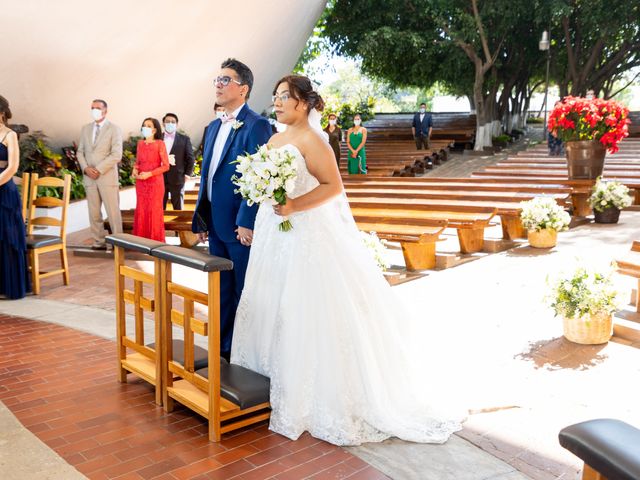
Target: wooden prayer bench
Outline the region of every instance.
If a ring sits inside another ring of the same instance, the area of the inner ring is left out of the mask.
[[[566,427],[559,432],[559,444],[584,461],[582,480],[640,480],[640,430],[622,421],[614,419],[594,419]]]
[[[171,412],[176,401],[206,418],[208,422],[209,440],[218,442],[222,434],[270,418],[269,379],[257,373],[238,365],[230,364],[220,357],[220,272],[233,269],[231,261],[194,250],[175,246],[162,246],[151,251],[152,256],[160,260],[161,298],[163,314],[163,358],[174,359],[172,349],[173,325],[184,329],[184,364],[168,359],[164,373],[163,405],[166,411]],[[174,282],[172,278],[172,268],[174,264],[205,272],[207,276],[206,294]],[[198,368],[194,359],[194,334],[207,337],[208,351],[208,368]],[[206,321],[195,317],[194,303],[209,306]],[[185,304],[182,312],[173,307],[173,296],[181,297]],[[181,379],[175,380],[174,375]]]
[[[192,228],[193,210],[170,210],[164,212],[165,230],[170,231],[175,231],[178,235],[180,239],[180,245],[189,248],[199,243],[197,235],[192,232]],[[133,226],[135,210],[131,209],[121,211],[123,227],[123,231],[128,233],[133,231]],[[108,228],[108,222],[105,220],[105,228]],[[192,205],[195,207],[195,200]]]
[[[631,250],[625,257],[615,260],[616,269],[618,273],[636,278],[638,282],[636,293],[636,311],[640,313],[640,241],[633,241]]]
[[[116,321],[117,331],[116,340],[118,360],[118,380],[122,383],[127,383],[127,373],[132,373],[154,386],[156,404],[163,405],[162,371],[165,364],[161,348],[156,346],[163,343],[162,324],[162,311],[160,304],[160,260],[151,257],[151,252],[155,249],[166,245],[164,243],[128,234],[107,235],[106,242],[114,246],[116,301]],[[154,262],[154,272],[150,273],[124,264],[127,250],[150,256],[149,260]],[[144,319],[144,311],[154,313],[154,337],[152,342],[145,344]],[[134,305],[135,338],[127,336],[125,303]],[[173,343],[173,355],[177,362],[184,363],[184,341],[176,339]],[[195,362],[201,369],[207,366],[208,357],[206,350],[196,346],[195,351]],[[144,293],[144,284],[153,286],[153,298],[148,298]],[[133,281],[133,290],[126,288],[126,279]],[[127,351],[132,349],[133,353]]]
[[[350,204],[353,215],[357,218],[377,218],[379,223],[403,223],[410,225],[423,220],[422,226],[434,221],[447,221],[448,227],[457,229],[461,253],[473,253],[481,251],[484,245],[484,229],[490,225],[490,221],[497,214],[497,209],[486,207],[444,207],[421,205],[395,205],[383,202],[375,203],[366,203]]]

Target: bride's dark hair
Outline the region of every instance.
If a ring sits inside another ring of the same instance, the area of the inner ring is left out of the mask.
[[[289,92],[290,96],[299,102],[302,101],[306,103],[310,110],[315,108],[316,110],[321,111],[324,109],[324,101],[320,95],[314,90],[310,80],[308,77],[299,75],[289,75],[280,79],[275,85],[273,92],[274,96],[279,85],[283,83],[287,83],[289,87]]]

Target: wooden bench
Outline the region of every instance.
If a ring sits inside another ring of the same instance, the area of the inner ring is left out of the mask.
[[[615,260],[616,269],[618,273],[638,279],[638,283],[636,291],[636,311],[640,313],[640,241],[634,241],[632,244],[631,251],[624,257]]]
[[[446,221],[449,227],[457,230],[461,253],[474,253],[482,250],[484,243],[484,229],[489,226],[491,220],[497,213],[496,208],[480,207],[449,207],[445,208],[436,206],[420,205],[409,206],[405,205],[395,205],[382,202],[378,203],[360,203],[350,206],[357,223],[360,218],[378,219],[378,223],[392,223],[414,225],[421,220],[423,226],[435,221]]]
[[[189,248],[199,243],[197,235],[192,230],[193,209],[191,210],[172,210],[164,212],[165,230],[169,231],[173,231],[177,233],[180,239],[180,245]],[[124,232],[129,233],[133,231],[133,225],[135,209],[121,211]],[[195,201],[189,198],[189,203],[195,207]],[[108,228],[108,222],[105,222],[105,228]],[[185,206],[188,204],[185,201]]]

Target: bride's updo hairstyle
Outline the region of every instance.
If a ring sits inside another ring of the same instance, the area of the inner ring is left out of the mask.
[[[289,91],[290,96],[300,102],[300,101],[305,102],[308,106],[309,111],[313,109],[320,111],[324,110],[324,101],[320,95],[314,90],[309,78],[305,76],[295,75],[289,75],[280,79],[276,84],[273,90],[273,95],[276,94],[278,86],[283,83],[288,83]]]

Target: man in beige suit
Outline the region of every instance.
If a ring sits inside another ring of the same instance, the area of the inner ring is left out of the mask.
[[[106,249],[101,207],[104,203],[112,233],[122,233],[122,221],[119,206],[119,174],[117,166],[122,157],[123,147],[122,133],[120,128],[107,120],[107,104],[104,100],[96,99],[91,103],[91,113],[95,121],[84,126],[81,131],[80,140],[77,153],[77,157],[84,175],[84,183],[88,202],[91,232],[94,242],[91,249]]]

